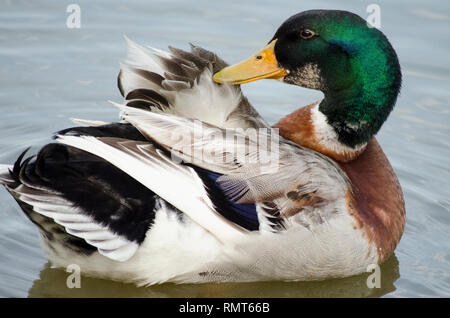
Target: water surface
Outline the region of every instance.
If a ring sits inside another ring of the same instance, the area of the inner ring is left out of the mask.
[[[381,27],[397,51],[403,70],[403,88],[396,107],[377,137],[399,178],[405,195],[407,218],[405,233],[393,257],[382,266],[382,285],[380,289],[369,289],[366,285],[367,275],[317,282],[180,285],[168,284],[146,288],[83,277],[81,290],[68,289],[65,284],[67,275],[64,271],[50,268],[39,246],[36,229],[24,216],[15,202],[4,189],[0,189],[0,297],[7,297],[219,297],[417,297],[450,296],[450,169],[450,65],[449,61],[450,1],[409,1],[376,1],[381,10]],[[125,34],[136,42],[164,49],[169,45],[187,49],[190,42],[214,51],[230,63],[239,62],[266,44],[280,24],[289,16],[300,11],[317,8],[350,10],[366,18],[366,7],[372,2],[359,0],[347,1],[343,4],[329,0],[309,2],[303,1],[194,1],[77,1],[81,8],[81,29],[70,29],[66,27],[67,5],[75,1],[10,1],[0,0],[0,163],[12,163],[21,151],[31,145],[34,152],[48,142],[54,132],[72,125],[70,117],[113,121],[118,119],[117,112],[106,100],[122,100],[115,83],[120,63],[126,53]],[[321,93],[282,84],[275,81],[260,81],[243,86],[243,91],[262,115],[271,123],[293,110],[321,98]]]

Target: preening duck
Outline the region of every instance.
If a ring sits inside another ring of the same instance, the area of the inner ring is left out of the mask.
[[[242,63],[230,66],[214,54],[194,45],[189,52],[170,47],[168,52],[140,46],[128,40],[128,56],[119,73],[118,85],[125,101],[120,104],[114,103],[120,110],[120,122],[112,123],[84,120],[76,120],[81,126],[59,131],[55,137],[56,141],[43,147],[36,156],[25,159],[25,151],[12,166],[0,165],[0,181],[13,196],[29,219],[38,227],[43,248],[53,266],[64,268],[70,264],[79,264],[82,274],[145,285],[167,282],[188,283],[235,281],[290,280],[313,280],[354,275],[366,272],[368,265],[381,263],[392,254],[402,235],[405,221],[405,209],[401,188],[390,164],[374,137],[393,108],[401,86],[401,72],[396,53],[384,35],[357,15],[345,11],[311,10],[292,16],[281,25],[266,47]],[[264,78],[274,78],[286,83],[323,91],[324,98],[316,103],[303,107],[281,119],[274,127],[270,127],[244,97],[238,85]]]

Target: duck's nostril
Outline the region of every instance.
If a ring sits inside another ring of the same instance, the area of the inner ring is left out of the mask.
[[[262,55],[257,55],[256,58],[258,60],[262,59]]]

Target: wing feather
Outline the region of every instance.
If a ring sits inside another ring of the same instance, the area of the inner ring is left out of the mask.
[[[186,214],[196,222],[214,235],[220,240],[231,241],[238,238],[243,234],[243,230],[233,223],[228,221],[215,211],[212,203],[205,190],[203,184],[193,169],[187,166],[178,164],[164,157],[165,155],[155,149],[152,144],[139,141],[132,141],[119,138],[98,138],[87,136],[58,136],[58,142],[89,152],[106,160],[120,169],[153,191],[162,198]]]
[[[236,129],[223,129],[189,119],[171,115],[151,113],[121,105],[117,105],[122,111],[122,118],[133,125],[148,138],[154,140],[165,147],[169,151],[189,163],[224,175],[216,180],[228,196],[239,203],[250,203],[272,201],[283,197],[284,202],[280,208],[288,215],[292,215],[306,205],[318,205],[333,202],[345,196],[345,192],[349,187],[349,182],[344,172],[329,158],[311,150],[297,145],[278,136],[276,131],[269,129],[248,130]]]

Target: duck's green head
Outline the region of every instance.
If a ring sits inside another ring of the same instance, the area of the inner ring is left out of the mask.
[[[377,132],[392,110],[401,86],[401,72],[396,53],[383,33],[377,29],[369,26],[365,20],[351,12],[332,10],[312,10],[299,13],[291,17],[280,26],[268,46],[245,61],[236,65],[225,68],[214,76],[215,81],[223,83],[241,84],[263,78],[277,78],[287,83],[322,91],[325,97],[318,108],[326,117],[328,122],[338,134],[340,142],[351,147],[356,147],[365,143]]]

